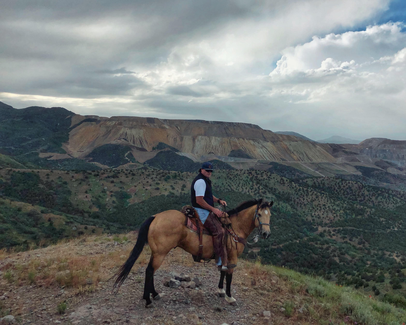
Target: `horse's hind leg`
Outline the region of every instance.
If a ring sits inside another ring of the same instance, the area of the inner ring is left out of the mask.
[[[162,263],[165,256],[151,256],[150,261],[147,267],[146,272],[145,278],[144,293],[143,297],[146,301],[146,306],[147,308],[151,306],[152,302],[150,296],[151,293],[155,301],[160,299],[158,292],[155,290],[154,283],[154,275],[155,271],[159,268]]]
[[[150,298],[150,293],[152,292],[153,286],[153,280],[154,272],[153,268],[152,263],[153,258],[151,257],[150,261],[146,269],[145,278],[144,290],[143,299],[147,300],[146,301],[146,307],[148,307],[152,302]]]

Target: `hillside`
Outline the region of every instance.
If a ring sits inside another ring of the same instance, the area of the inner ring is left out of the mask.
[[[274,132],[278,134],[290,135],[300,138],[310,141],[315,141],[303,135],[296,132],[288,131],[276,131],[278,132]]]
[[[362,141],[346,138],[347,137],[337,136],[332,136],[326,139],[318,140],[316,141],[320,143],[341,144],[358,144]]]
[[[136,238],[134,233],[121,236],[89,236],[41,249],[19,253],[0,253],[0,291],[0,318],[7,316],[18,323],[47,324],[53,323],[86,325],[91,324],[267,324],[400,324],[406,321],[404,310],[386,302],[377,301],[375,297],[363,295],[350,288],[336,286],[320,278],[305,276],[288,269],[266,266],[241,260],[233,276],[232,294],[237,300],[237,306],[228,305],[224,299],[217,297],[217,282],[219,274],[212,262],[206,265],[194,263],[190,255],[179,249],[172,250],[156,274],[155,287],[162,296],[161,300],[154,302],[155,308],[145,309],[142,295],[144,274],[149,258],[147,247],[117,295],[111,294],[113,280],[109,280],[130,253]],[[192,282],[182,282],[179,287],[173,288],[163,285],[171,278],[184,273],[192,278]],[[396,299],[391,302],[403,303]]]
[[[254,259],[261,256],[262,263],[288,267],[304,273],[320,275],[338,284],[345,284],[361,289],[382,299],[385,294],[406,293],[405,283],[406,242],[405,205],[406,193],[367,185],[356,181],[331,177],[317,178],[286,178],[274,173],[270,171],[246,170],[216,170],[213,176],[215,194],[225,199],[231,208],[249,199],[261,197],[274,201],[271,241],[258,241],[255,249],[245,251],[245,257]],[[61,237],[76,237],[82,234],[117,233],[137,229],[146,217],[167,209],[179,209],[190,202],[189,185],[196,174],[143,168],[128,170],[124,169],[76,172],[62,171],[0,169],[0,242],[2,247],[18,250],[39,247],[53,243]]]
[[[198,161],[203,156],[212,154],[223,157],[240,157],[273,161],[334,161],[334,158],[321,147],[315,143],[292,136],[277,134],[252,124],[191,120],[168,120],[153,118],[129,117],[115,117],[107,118],[95,116],[80,116],[62,108],[31,107],[17,110],[1,102],[0,109],[0,153],[18,157],[21,161],[30,162],[42,167],[54,160],[74,160],[79,158],[89,162],[98,162],[103,145],[115,146],[115,160],[101,162],[115,168],[117,163],[123,164],[135,161],[142,163],[154,157],[164,146],[189,155]],[[31,157],[27,154],[39,153],[39,157]]]
[[[357,145],[345,144],[324,144],[311,141],[293,132],[275,133],[251,124],[193,120],[169,120],[153,118],[80,116],[63,108],[30,107],[23,109],[17,109],[0,102],[0,163],[0,167],[7,167],[28,169],[95,170],[111,168],[134,169],[142,165],[174,171],[191,171],[203,161],[217,161],[221,169],[241,169],[272,170],[289,178],[305,174],[318,177],[341,176],[368,184],[403,190],[406,176],[405,161],[406,142],[386,139],[368,139]],[[369,173],[365,180],[363,167],[376,169],[378,173]]]

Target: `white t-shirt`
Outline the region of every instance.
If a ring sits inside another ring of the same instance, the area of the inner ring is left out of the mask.
[[[194,187],[196,197],[199,196],[203,196],[204,198],[206,189],[206,184],[204,180],[202,179],[200,179],[195,182]]]
[[[196,197],[199,196],[200,196],[204,197],[206,189],[206,184],[204,180],[202,179],[200,179],[195,182],[194,187]],[[207,219],[208,215],[209,215],[210,211],[200,208],[196,208],[195,206],[195,210],[197,211],[202,222],[204,224]]]

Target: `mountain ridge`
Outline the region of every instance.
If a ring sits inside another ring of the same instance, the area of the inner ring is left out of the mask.
[[[255,124],[217,121],[166,119],[147,117],[101,117],[94,115],[79,115],[60,107],[48,108],[33,106],[23,109],[16,109],[0,101],[0,152],[28,166],[34,166],[91,169],[90,164],[97,168],[119,167],[134,163],[142,164],[155,157],[158,152],[172,148],[178,155],[189,158],[196,162],[211,159],[216,159],[231,164],[235,168],[253,168],[266,169],[269,162],[281,163],[296,168],[304,163],[315,165],[303,167],[315,170],[315,175],[328,175],[337,173],[336,163],[340,165],[340,171],[347,170],[349,174],[356,172],[352,166],[358,164],[376,167],[375,161],[384,160],[401,167],[406,165],[406,142],[387,139],[375,138],[365,140],[359,144],[326,144],[304,139],[293,132],[286,134],[265,130]],[[99,165],[97,159],[100,160],[100,148],[107,145],[114,149],[115,160],[109,165]],[[316,170],[319,163],[330,164],[327,174]]]

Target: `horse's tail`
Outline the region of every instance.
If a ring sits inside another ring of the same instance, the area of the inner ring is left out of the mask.
[[[146,243],[148,243],[148,235],[149,229],[151,224],[155,217],[153,216],[147,219],[141,226],[139,232],[137,241],[129,257],[126,262],[122,265],[118,271],[113,277],[118,276],[114,284],[113,289],[119,289],[120,287],[128,276],[134,264],[140,255]]]

